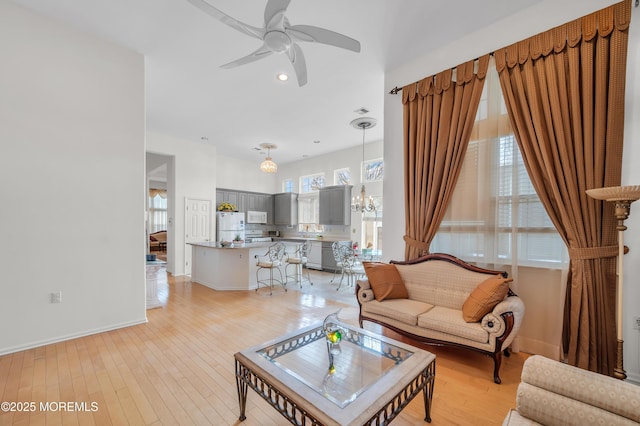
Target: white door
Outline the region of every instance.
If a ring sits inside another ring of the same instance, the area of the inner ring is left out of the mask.
[[[192,268],[192,247],[187,243],[210,241],[211,207],[211,200],[191,199],[187,198],[185,205],[185,244],[185,275],[190,275]]]

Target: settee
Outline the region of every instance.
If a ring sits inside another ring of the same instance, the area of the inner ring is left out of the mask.
[[[516,398],[516,408],[511,410],[504,419],[503,426],[544,424],[550,426],[559,425],[640,425],[640,386],[558,362],[535,354],[525,361]]]
[[[357,281],[356,292],[359,309],[359,321],[361,328],[364,321],[374,322],[417,341],[431,344],[452,346],[475,350],[492,357],[494,364],[493,378],[495,383],[500,384],[499,372],[503,353],[509,357],[509,348],[521,325],[525,309],[522,301],[509,287],[507,273],[476,267],[448,254],[434,253],[410,261],[385,263],[364,263],[367,278]]]
[[[149,251],[160,251],[163,247],[166,248],[167,236],[167,231],[160,231],[149,234]]]

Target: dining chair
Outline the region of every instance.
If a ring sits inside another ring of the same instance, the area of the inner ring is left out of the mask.
[[[269,287],[270,291],[271,296],[274,284],[280,284],[286,293],[287,289],[286,286],[286,280],[283,276],[281,268],[285,251],[285,245],[282,243],[277,243],[270,246],[265,254],[266,255],[256,255],[257,263],[256,278],[258,286],[256,292],[261,286]],[[269,277],[262,280],[260,278],[260,271],[267,270],[269,271]],[[277,270],[280,277],[279,279],[274,276],[274,270]]]
[[[347,282],[350,287],[354,285],[356,280],[365,276],[365,270],[360,258],[357,255],[354,250],[348,247],[342,250],[343,255],[342,259],[343,269],[343,273],[347,278]],[[337,290],[340,290],[342,281],[338,286]]]
[[[336,269],[334,270],[334,274],[330,282],[333,283],[333,282],[339,270],[341,274],[340,286],[342,282],[344,277],[344,272],[342,260],[344,256],[342,249],[344,247],[351,248],[351,242],[346,243],[337,241],[332,244],[332,253],[334,257],[336,264]]]
[[[308,268],[306,267],[310,251],[311,251],[311,245],[309,241],[305,241],[304,243],[297,245],[294,252],[290,254],[286,253],[285,264],[286,262],[285,271],[286,279],[292,278],[296,283],[297,281],[302,289],[302,281],[306,280],[312,285],[314,284],[311,280]],[[294,269],[292,274],[288,273],[289,267],[293,267]],[[304,278],[303,272],[303,268],[306,269],[307,278]]]

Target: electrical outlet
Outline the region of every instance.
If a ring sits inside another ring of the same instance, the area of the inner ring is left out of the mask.
[[[61,291],[57,291],[57,292],[50,293],[50,303],[55,304],[61,303],[62,299],[62,293]]]
[[[637,316],[633,317],[633,329],[638,330],[640,330],[640,316]]]

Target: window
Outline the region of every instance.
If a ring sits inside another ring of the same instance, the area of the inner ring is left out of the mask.
[[[334,185],[348,185],[352,183],[350,168],[342,168],[342,169],[338,169],[334,170]]]
[[[149,233],[151,233],[167,229],[167,197],[166,190],[158,189],[150,189],[149,192]]]
[[[284,179],[282,183],[282,191],[285,192],[291,193],[294,192],[294,186],[293,179]]]
[[[300,194],[298,197],[298,230],[301,232],[323,232],[323,226],[319,225],[319,196],[318,191],[314,193]]]
[[[361,248],[373,250],[375,252],[379,253],[382,249],[382,231],[383,221],[382,223],[383,211],[382,196],[372,196],[374,206],[377,207],[375,211],[362,213],[362,237]]]
[[[323,172],[319,174],[309,175],[300,177],[300,192],[303,193],[317,192],[321,188],[325,186],[325,176]]]
[[[365,182],[370,182],[379,181],[383,180],[384,172],[384,164],[382,159],[373,160],[365,161],[363,165],[363,174]]]
[[[562,267],[567,258],[565,246],[548,216],[531,183],[509,122],[496,72],[490,67],[477,116],[473,134],[466,153],[461,173],[450,205],[430,250],[434,252],[447,252],[467,260],[486,264],[513,265],[554,268]]]

